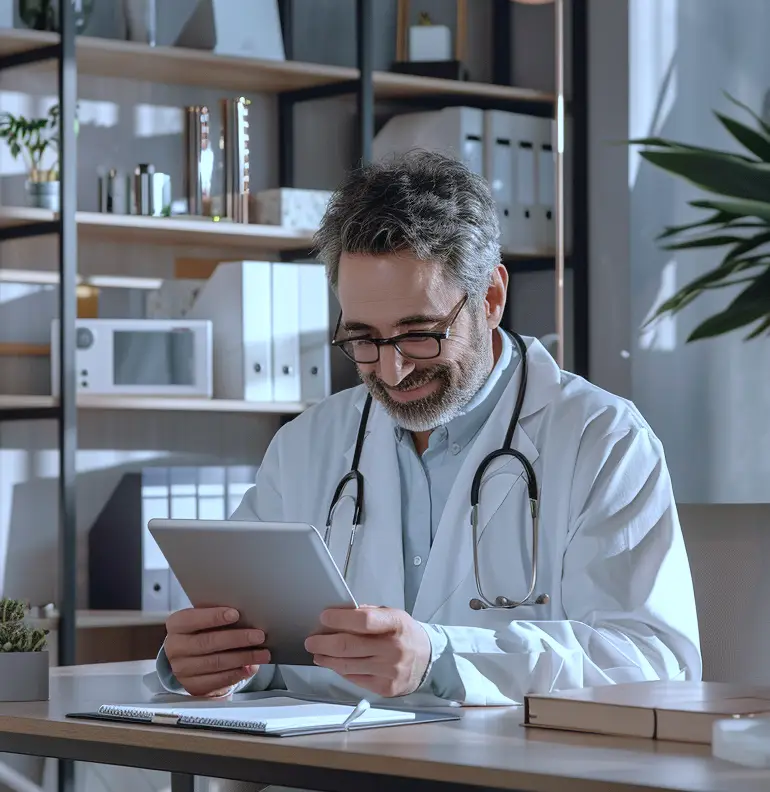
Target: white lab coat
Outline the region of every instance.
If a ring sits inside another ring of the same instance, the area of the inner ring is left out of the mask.
[[[540,492],[540,548],[537,592],[550,594],[549,604],[509,610],[471,611],[468,600],[477,596],[473,567],[469,493],[474,472],[483,458],[502,444],[517,395],[520,366],[469,451],[443,512],[412,615],[422,623],[439,625],[447,643],[441,664],[454,683],[445,697],[465,705],[521,704],[524,693],[662,678],[700,679],[701,669],[698,628],[690,571],[662,446],[633,405],[559,368],[537,339],[528,338],[528,387],[513,445],[529,457],[537,474]],[[366,390],[361,386],[329,397],[281,428],[267,451],[255,484],[234,514],[235,519],[310,522],[322,531],[331,497],[340,478],[349,470]],[[365,480],[364,519],[351,557],[348,582],[359,603],[404,608],[404,583],[400,491],[393,422],[374,402],[359,466]],[[521,598],[528,588],[531,566],[531,525],[526,487],[519,463],[506,457],[493,463],[481,491],[479,565],[486,596]],[[291,666],[280,669],[289,691],[348,699],[366,693],[327,669]],[[331,541],[331,553],[342,569],[352,507],[345,501],[338,509]]]

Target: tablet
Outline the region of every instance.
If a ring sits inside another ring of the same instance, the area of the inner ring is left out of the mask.
[[[319,616],[326,608],[356,608],[357,604],[319,532],[311,524],[214,520],[151,519],[148,528],[193,607],[228,606],[238,610],[241,617],[237,625],[258,628],[266,633],[265,647],[271,651],[271,663],[290,665],[313,665],[312,655],[305,650],[304,643],[308,636],[324,631]]]

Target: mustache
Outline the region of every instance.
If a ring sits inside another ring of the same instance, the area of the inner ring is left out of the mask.
[[[447,383],[450,378],[450,371],[448,366],[442,364],[418,371],[414,371],[395,386],[388,386],[373,372],[367,375],[365,379],[367,383],[385,391],[409,391],[427,384],[432,381],[438,378]]]

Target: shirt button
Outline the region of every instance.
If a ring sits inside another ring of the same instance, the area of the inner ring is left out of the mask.
[[[419,566],[422,564],[422,560],[421,556],[418,555],[413,558],[413,562],[414,566]]]
[[[459,445],[460,444],[454,443],[451,448],[452,454],[457,455],[460,451],[461,449]]]

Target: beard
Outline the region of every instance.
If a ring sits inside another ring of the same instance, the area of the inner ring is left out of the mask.
[[[491,346],[483,342],[486,326],[479,325],[474,327],[461,356],[454,360],[440,363],[414,371],[393,388],[388,388],[374,372],[364,375],[359,370],[359,375],[373,397],[382,405],[393,420],[402,428],[414,432],[430,431],[459,415],[482,386],[491,371],[493,358]],[[408,391],[435,381],[439,383],[437,389],[425,397],[406,402],[395,401],[389,391]]]

